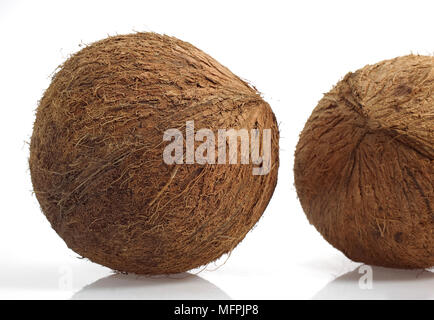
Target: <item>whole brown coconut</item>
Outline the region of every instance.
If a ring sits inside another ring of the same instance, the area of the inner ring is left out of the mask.
[[[276,185],[278,164],[278,130],[275,118],[269,106],[255,90],[208,55],[191,45],[172,37],[149,33],[138,33],[129,35],[111,37],[88,46],[68,59],[53,78],[38,106],[30,148],[30,169],[35,193],[43,211],[53,227],[71,249],[90,260],[116,270],[145,274],[164,274],[182,272],[208,263],[231,251],[245,236],[263,214]],[[218,129],[272,129],[271,171],[265,175],[252,175],[253,164],[181,164],[167,165],[163,160],[163,151],[168,142],[163,141],[163,133],[170,128],[185,130],[186,122],[194,120],[195,131],[206,127],[214,131]]]
[[[326,240],[352,260],[380,266],[402,268],[426,268],[434,266],[434,75],[434,57],[410,55],[378,63],[349,74],[323,97],[305,125],[295,152],[295,183],[300,201],[310,223],[314,225]]]

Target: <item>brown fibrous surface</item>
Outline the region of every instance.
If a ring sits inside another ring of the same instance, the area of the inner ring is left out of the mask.
[[[261,217],[273,193],[277,180],[278,158],[278,130],[275,118],[269,106],[254,89],[208,55],[190,44],[171,37],[149,32],[110,37],[92,44],[72,56],[59,68],[38,106],[31,140],[29,161],[34,191],[42,209],[54,229],[72,250],[93,261],[119,271],[147,274],[165,274],[181,272],[204,265],[232,251]],[[180,164],[168,165],[163,162],[163,134],[167,129],[176,128],[185,134],[185,125],[188,120],[194,120],[195,129],[272,129],[272,168],[268,175],[252,175],[253,164]]]
[[[434,66],[434,57],[429,56],[409,55],[367,66],[353,73],[349,73],[329,92],[323,97],[305,125],[295,152],[295,183],[300,201],[309,220],[328,242],[353,260],[379,266],[402,268],[428,268],[434,265]]]

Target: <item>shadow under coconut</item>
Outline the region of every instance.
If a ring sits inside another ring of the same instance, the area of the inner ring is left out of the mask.
[[[312,298],[317,300],[340,299],[355,299],[359,300],[370,299],[376,300],[383,299],[395,300],[406,299],[410,300],[415,299],[434,299],[434,272],[431,270],[408,270],[373,267],[362,265],[362,266],[337,278],[328,284],[318,293]],[[366,272],[367,268],[372,268],[370,275]],[[372,276],[372,287],[369,286],[370,276]]]
[[[71,298],[74,300],[92,300],[96,299],[121,300],[176,300],[174,299],[185,300],[193,299],[197,300],[206,299],[222,300],[231,299],[225,292],[210,282],[196,275],[185,273],[176,275],[152,277],[133,275],[135,274],[115,274],[98,280],[79,291]]]

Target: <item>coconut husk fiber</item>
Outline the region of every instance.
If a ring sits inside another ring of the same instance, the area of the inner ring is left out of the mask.
[[[72,250],[92,261],[116,270],[141,274],[166,274],[182,272],[204,265],[233,250],[263,214],[276,185],[278,164],[278,129],[274,115],[269,106],[254,89],[208,55],[190,44],[172,37],[149,32],[110,37],[87,46],[72,56],[60,67],[39,103],[30,146],[30,170],[35,193],[42,210],[54,229]],[[252,175],[253,164],[164,164],[163,151],[168,142],[163,142],[163,133],[170,128],[178,128],[185,135],[186,121],[195,120],[195,129],[272,129],[272,167],[268,175]]]
[[[434,57],[429,56],[409,55],[367,66],[353,73],[349,73],[329,92],[323,97],[305,125],[295,152],[295,185],[303,208],[309,220],[326,240],[352,260],[380,266],[400,268],[428,268],[434,265],[434,67]]]

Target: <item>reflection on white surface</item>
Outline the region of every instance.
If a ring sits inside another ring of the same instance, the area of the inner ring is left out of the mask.
[[[75,300],[110,299],[147,299],[151,300],[162,299],[214,299],[218,300],[223,299],[230,299],[230,297],[218,287],[206,280],[196,275],[185,273],[173,276],[149,277],[134,275],[115,274],[101,279],[85,287],[71,298]]]
[[[5,259],[9,263],[0,265],[0,299],[68,299],[76,292],[82,288],[87,284],[113,273],[110,269],[99,266],[84,260],[72,257],[59,261],[51,261],[42,257],[38,259],[21,260]]]
[[[353,271],[343,275],[331,282],[316,295],[313,299],[434,299],[434,273],[427,270],[405,270],[374,267],[364,265]]]

